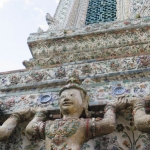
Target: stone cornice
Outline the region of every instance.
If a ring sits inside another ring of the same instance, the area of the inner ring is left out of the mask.
[[[141,28],[145,26],[149,26],[150,24],[150,17],[142,17],[144,18],[133,19],[129,19],[122,21],[117,21],[105,23],[93,24],[86,26],[78,28],[68,29],[63,30],[49,31],[38,33],[31,33],[28,39],[28,44],[35,42],[43,41],[47,40],[51,40],[60,38],[70,38],[74,36],[91,34],[100,33],[112,32],[131,29],[136,28]]]
[[[101,82],[116,80],[130,79],[135,78],[149,77],[150,75],[150,57],[149,55],[146,55],[142,56],[136,56],[132,57],[120,58],[109,60],[102,61],[94,60],[76,62],[68,64],[65,64],[59,67],[50,68],[44,69],[30,70],[23,72],[13,73],[2,75],[0,76],[0,80],[1,90],[5,91],[6,90],[20,89],[29,88],[39,87],[52,86],[58,86],[64,84],[67,78],[70,73],[75,72],[80,76],[81,80],[83,80],[88,77],[98,80]]]
[[[92,61],[107,60],[111,59],[127,57],[132,56],[137,56],[150,54],[150,44],[146,42],[144,43],[137,43],[125,45],[126,46],[115,47],[96,49],[96,46],[94,50],[78,51],[77,49],[75,53],[74,51],[62,52],[62,53],[57,55],[56,53],[51,54],[51,56],[47,58],[42,58],[42,53],[40,54],[41,58],[33,59],[29,61],[24,61],[23,63],[26,68],[34,69],[39,68],[50,68],[57,67],[67,64],[75,64],[75,62],[80,61],[84,62],[88,62],[88,60]],[[86,61],[83,61],[84,60]]]
[[[88,91],[89,99],[89,104],[90,108],[98,107],[102,105],[106,105],[108,101],[111,101],[119,97],[124,97],[122,96],[131,97],[141,97],[150,95],[150,90],[149,92],[150,84],[150,77],[148,78],[142,78],[130,80],[123,80],[121,81],[115,80],[115,82],[104,82],[104,83],[92,81],[93,80],[84,80],[83,85],[87,90]],[[59,107],[59,98],[58,94],[60,90],[60,86],[59,88],[51,88],[50,87],[41,89],[36,88],[35,90],[26,90],[28,91],[22,90],[23,91],[17,90],[13,92],[12,91],[4,93],[0,95],[0,102],[3,102],[3,106],[1,109],[5,111],[2,111],[8,114],[11,113],[16,109],[20,108],[20,109],[26,106],[31,107],[48,107],[49,110],[54,113],[58,113]],[[49,99],[49,101],[45,102],[46,101],[42,102],[44,97],[50,98]]]

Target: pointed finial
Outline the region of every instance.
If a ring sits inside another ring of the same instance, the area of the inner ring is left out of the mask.
[[[74,89],[77,89],[82,90],[85,94],[85,96],[87,92],[86,91],[80,84],[79,77],[79,75],[74,72],[73,73],[69,75],[67,82],[69,84],[65,85],[60,91],[59,94],[60,96],[62,92],[67,89],[72,89],[70,88]]]
[[[54,22],[53,18],[48,12],[46,15],[46,20],[48,25],[52,24],[52,22]]]
[[[38,33],[44,32],[43,31],[40,26],[37,31],[38,31]]]

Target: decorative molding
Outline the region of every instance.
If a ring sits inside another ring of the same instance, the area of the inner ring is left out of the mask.
[[[98,47],[98,42],[93,49],[92,51],[92,48],[88,46],[88,42],[82,50],[78,49],[72,48],[72,51],[67,51],[68,48],[69,50],[69,47],[65,47],[66,49],[66,51],[64,52],[53,53],[47,50],[48,48],[42,47],[40,48],[48,51],[44,53],[41,50],[38,54],[38,56],[35,52],[34,55],[36,55],[36,59],[28,60],[30,61],[24,61],[23,63],[26,68],[34,68],[39,67],[37,68],[49,67],[53,67],[57,65],[61,66],[63,63],[67,63],[69,64],[73,62],[83,61],[83,64],[85,60],[102,60],[124,57],[139,55],[144,54],[150,54],[150,44],[148,43],[143,44],[143,43],[138,44],[134,44],[132,45],[130,42],[123,39],[125,43],[129,43],[130,46],[122,46],[118,47],[104,48]],[[133,41],[134,40],[129,40],[132,41],[133,44]],[[58,55],[59,53],[59,57]]]
[[[39,87],[40,86],[51,84],[51,86],[55,86],[51,83],[58,83],[54,85],[56,86],[64,82],[71,73],[76,72],[82,78],[80,79],[84,79],[88,77],[93,78],[100,78],[105,80],[105,77],[112,76],[114,79],[113,75],[119,74],[122,75],[123,73],[127,75],[128,76],[127,74],[134,74],[138,76],[138,72],[142,72],[145,68],[145,72],[150,70],[150,55],[147,55],[143,56],[139,56],[122,58],[103,61],[97,61],[95,60],[94,62],[90,61],[87,63],[81,63],[83,62],[77,63],[64,65],[60,67],[48,68],[49,69],[31,70],[25,72],[8,74],[0,76],[0,82],[1,90],[5,90],[9,89],[18,88],[33,87],[34,85]],[[147,76],[149,76],[149,72],[148,71]]]
[[[144,17],[146,18],[130,19],[123,21],[117,21],[105,23],[93,24],[87,26],[81,27],[80,27],[77,29],[60,30],[56,31],[51,31],[39,33],[34,33],[30,34],[29,38],[28,39],[28,44],[30,43],[37,42],[45,40],[54,40],[60,38],[64,38],[68,37],[70,38],[79,35],[84,35],[92,33],[92,34],[97,33],[113,32],[123,30],[127,30],[135,28],[135,29],[138,28],[150,25],[150,17]]]
[[[82,55],[78,56],[79,53],[87,53],[92,59],[103,58],[108,59],[112,56],[110,55],[104,56],[110,50],[110,48],[116,48],[121,47],[125,47],[128,45],[133,46],[131,45],[136,45],[140,42],[140,45],[145,43],[145,44],[149,42],[150,26],[149,18],[143,18],[141,19],[131,20],[125,22],[121,22],[117,24],[115,23],[110,23],[103,25],[104,30],[99,30],[102,26],[96,24],[91,26],[87,26],[87,27],[80,30],[78,30],[73,33],[71,31],[67,31],[67,33],[66,37],[60,38],[54,38],[49,39],[49,37],[45,37],[45,41],[41,36],[39,33],[39,36],[41,40],[37,40],[36,42],[32,41],[28,42],[31,52],[34,58],[33,60],[24,62],[25,66],[29,67],[38,65],[43,66],[45,65],[47,66],[58,64],[63,63],[64,58],[66,63],[67,62],[80,61],[87,58],[82,57]],[[95,51],[92,55],[96,55],[95,56],[91,56],[90,51],[92,52]],[[83,36],[78,36],[79,34],[80,32]],[[105,52],[102,54],[99,52],[101,51]],[[67,55],[71,53],[70,57]],[[47,65],[46,64],[45,61],[48,61]],[[109,49],[106,52],[105,49]],[[71,32],[69,37],[69,32]],[[39,64],[34,64],[35,62]],[[117,25],[119,25],[118,29]],[[73,59],[72,55],[74,55]],[[122,27],[119,26],[122,25]],[[115,51],[115,49],[112,50]],[[100,56],[103,55],[103,57]],[[108,28],[110,27],[111,29]],[[41,64],[44,63],[43,65]]]

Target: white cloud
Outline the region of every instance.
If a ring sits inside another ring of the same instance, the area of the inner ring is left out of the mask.
[[[44,31],[46,31],[48,29],[48,25],[41,25],[37,26],[39,27]]]
[[[25,0],[25,3],[28,5],[33,5],[33,4],[31,0]]]
[[[5,3],[9,2],[11,0],[0,0],[0,8],[2,8],[3,7]]]
[[[41,14],[39,15],[45,15],[45,13],[42,9],[35,7],[34,6],[34,10],[38,12],[39,13]]]
[[[19,62],[15,63],[13,60],[11,61],[6,60],[8,61],[4,60],[1,60],[3,61],[0,61],[0,72],[5,72],[14,70],[23,69],[24,69],[24,67],[20,62],[18,63]]]
[[[60,0],[55,0],[56,3],[59,3]]]

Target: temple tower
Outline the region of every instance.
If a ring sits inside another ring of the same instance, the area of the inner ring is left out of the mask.
[[[60,117],[59,110],[59,98],[58,93],[60,89],[65,83],[71,73],[75,73],[79,75],[81,83],[86,87],[89,94],[89,108],[94,117],[103,116],[103,111],[104,107],[108,102],[120,97],[142,97],[150,94],[150,8],[150,0],[60,0],[54,16],[53,17],[49,14],[46,15],[46,20],[48,24],[48,29],[44,32],[40,27],[36,33],[31,33],[28,38],[28,45],[33,57],[29,60],[23,61],[23,65],[27,68],[22,70],[5,72],[0,74],[0,88],[1,110],[1,120],[5,120],[9,114],[13,113],[17,109],[25,106],[34,107],[49,107],[51,112],[50,119],[55,119]],[[92,140],[84,144],[82,150],[88,150],[105,149],[112,150],[149,150],[149,136],[140,132],[135,127],[132,112],[130,108],[124,112],[122,116],[118,115],[115,130],[112,134]],[[28,121],[20,124],[13,135],[8,141],[0,143],[0,148],[10,150],[22,149],[27,150],[34,148],[38,150],[44,150],[43,140],[36,145],[36,141],[29,141],[24,135],[24,129]],[[149,114],[149,103],[147,100],[146,105],[146,109]]]

